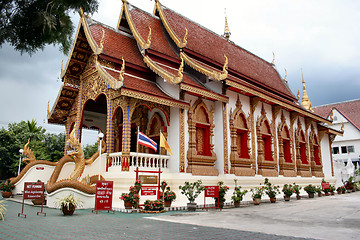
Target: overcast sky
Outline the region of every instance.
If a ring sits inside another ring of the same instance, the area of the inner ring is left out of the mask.
[[[301,80],[301,68],[303,72],[309,97],[314,106],[360,98],[360,0],[319,0],[315,1],[307,0],[252,0],[208,0],[204,1],[184,0],[179,1],[169,0],[162,0],[161,3],[194,21],[219,34],[223,34],[224,28],[224,9],[226,8],[230,30],[232,34],[230,38],[234,43],[271,63],[274,51],[276,68],[283,77],[287,68],[287,79],[295,96],[298,88],[302,89]],[[64,127],[45,124],[47,112],[47,102],[50,101],[50,109],[54,103],[61,85],[59,78],[62,59],[66,63],[68,57],[63,55],[59,50],[58,46],[50,46],[30,57],[26,54],[21,55],[8,45],[4,45],[0,50],[0,96],[1,102],[0,127],[12,122],[35,119],[42,125],[51,131],[64,131]],[[112,27],[116,27],[122,4],[121,0],[99,0],[100,4],[98,12],[91,17],[96,20],[100,21]],[[131,0],[129,2],[149,12],[153,11],[154,1],[146,0]],[[76,13],[73,18],[76,29],[79,18]]]

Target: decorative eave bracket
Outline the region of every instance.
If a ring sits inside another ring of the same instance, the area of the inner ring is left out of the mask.
[[[182,58],[181,64],[179,68],[177,76],[171,73],[170,73],[161,67],[149,57],[148,56],[144,56],[144,61],[146,64],[150,69],[161,77],[173,84],[177,84],[181,82],[183,78],[183,73],[184,61]]]
[[[119,73],[119,80],[114,79],[109,73],[105,71],[98,61],[96,59],[95,67],[100,77],[104,80],[106,84],[108,84],[110,88],[117,90],[121,88],[123,86],[125,69],[125,63],[124,59],[122,59],[123,61],[122,67]]]

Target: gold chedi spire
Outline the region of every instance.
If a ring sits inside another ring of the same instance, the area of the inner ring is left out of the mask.
[[[225,9],[225,25],[224,34],[223,36],[228,39],[230,38],[231,33],[228,25],[226,11],[226,7]]]
[[[312,112],[313,112],[312,105],[312,103],[311,103],[307,94],[305,83],[304,77],[303,75],[303,71],[302,74],[302,79],[303,89],[302,104],[306,109]]]

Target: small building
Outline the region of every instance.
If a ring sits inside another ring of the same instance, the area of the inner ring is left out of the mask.
[[[333,142],[332,147],[332,155],[334,161],[347,162],[350,158],[355,166],[359,163],[360,159],[360,99],[353,100],[335,103],[314,107],[314,112],[319,115],[332,121],[332,128],[344,131],[343,136],[336,136]]]

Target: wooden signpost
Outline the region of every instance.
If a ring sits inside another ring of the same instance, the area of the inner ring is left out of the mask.
[[[91,211],[93,212],[97,212],[103,210],[107,210],[108,212],[112,211],[114,214],[114,210],[112,208],[113,187],[113,181],[97,181],[96,188],[95,207],[95,209]]]
[[[221,208],[219,206],[219,199],[220,201],[219,194],[219,186],[205,186],[204,203],[204,209],[213,208],[220,208],[221,211]],[[213,197],[213,198],[217,197],[218,199],[218,206],[212,207],[206,207],[206,197]]]
[[[25,182],[24,185],[24,191],[22,205],[22,212],[17,214],[19,218],[20,216],[26,218],[26,216],[28,215],[24,214],[24,200],[27,199],[43,199],[44,195],[44,183],[42,182]],[[36,215],[42,214],[45,216],[47,215],[45,214],[47,213],[43,212],[43,203],[42,201],[41,207],[41,211],[36,213],[38,214]]]

